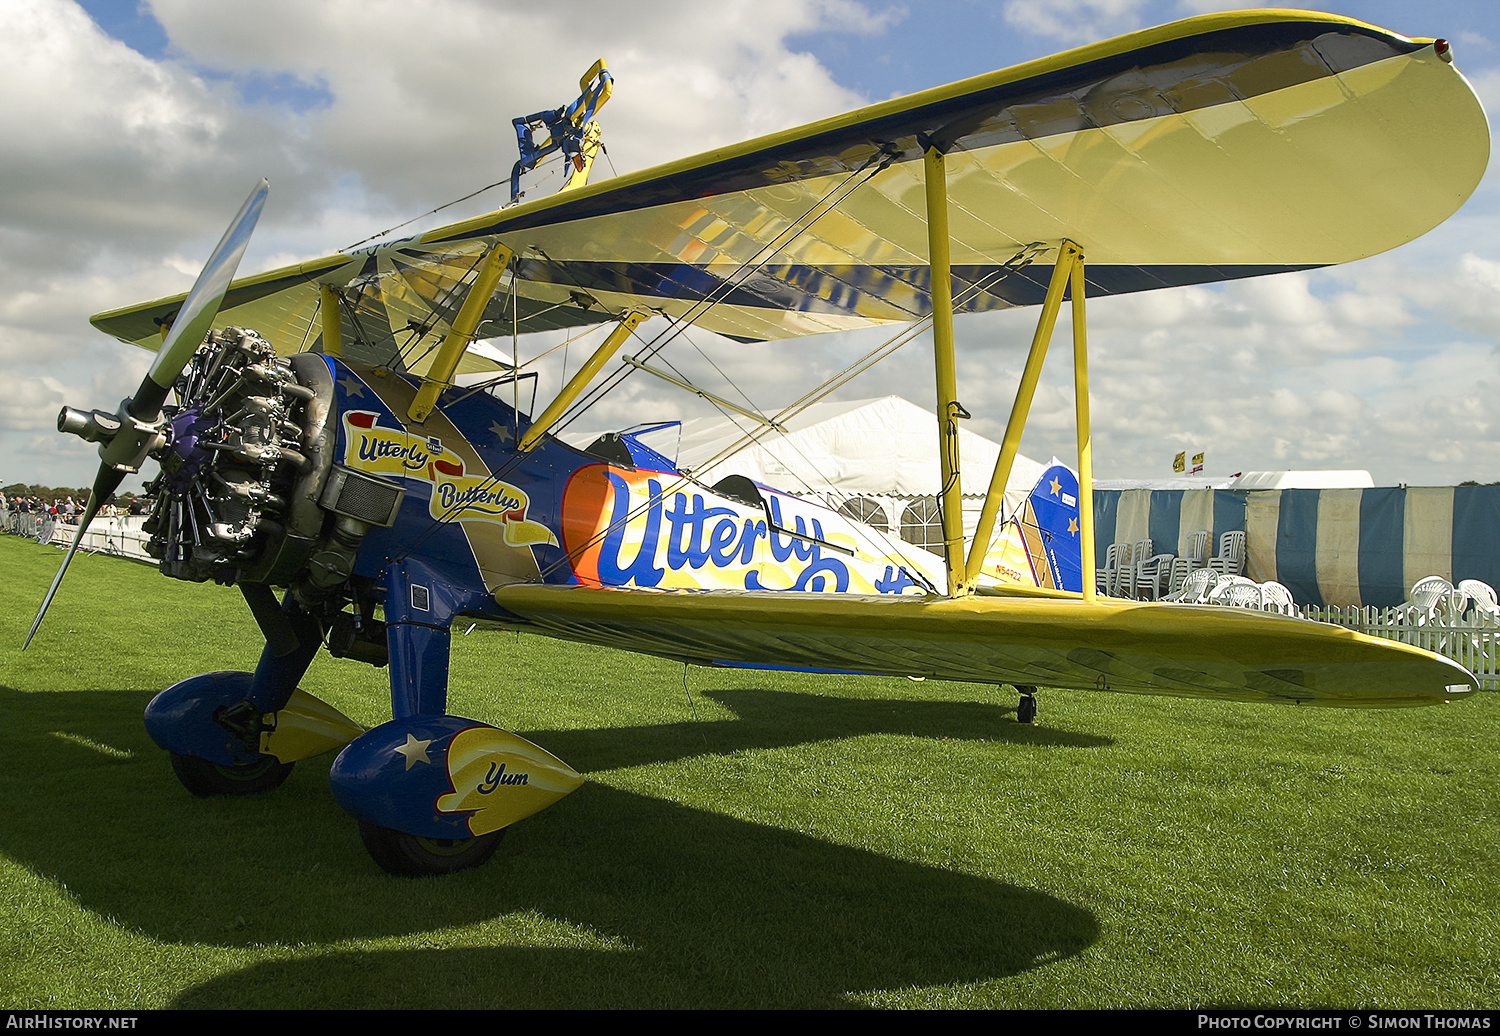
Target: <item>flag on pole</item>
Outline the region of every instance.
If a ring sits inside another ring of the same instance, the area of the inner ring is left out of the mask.
[[[1177,473],[1181,473],[1185,471],[1186,452],[1181,452],[1176,455],[1173,464],[1173,471]]]
[[[1199,474],[1203,472],[1204,464],[1205,454],[1201,452],[1193,456],[1193,463],[1192,474]]]

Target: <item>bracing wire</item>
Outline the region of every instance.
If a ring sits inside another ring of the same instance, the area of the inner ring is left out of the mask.
[[[381,231],[342,249],[345,254],[361,246],[412,224],[420,220],[468,200],[496,187],[509,184],[509,176],[503,180],[486,186],[462,197],[446,203],[394,226]]]
[[[695,321],[711,309],[788,244],[803,234],[847,196],[888,166],[896,158],[895,154],[881,151],[873,155],[761,248],[750,261],[693,305],[684,319],[674,322],[636,355],[637,359],[653,357]],[[632,368],[627,367],[615,372],[583,396],[555,425],[555,431],[562,430],[618,384]],[[432,535],[446,518],[447,514],[435,520],[435,524],[409,544],[402,558]],[[492,472],[484,485],[492,485],[520,463],[522,458],[518,455],[496,472]],[[519,316],[513,307],[513,319]],[[512,279],[512,292],[517,287]]]
[[[738,288],[767,262],[831,211],[843,200],[889,165],[895,156],[879,152],[846,177],[759,250],[751,259],[695,303],[679,318],[669,318],[670,324],[634,356],[637,361],[644,362],[655,356],[705,314]],[[564,428],[611,391],[635,369],[626,365],[613,372],[583,395],[558,422],[557,429]]]
[[[790,242],[807,231],[842,200],[889,164],[893,156],[886,155],[877,165],[877,155],[849,175],[764,247],[731,277],[723,281],[636,353],[637,359],[651,359],[736,288]],[[930,316],[917,321],[779,413],[774,420],[778,425],[797,415],[925,331],[931,320]],[[567,561],[671,493],[694,480],[683,475],[645,503],[584,543],[569,551],[538,575],[541,579]],[[575,403],[554,428],[560,431],[616,386],[633,369],[625,365]],[[1029,245],[996,271],[967,288],[954,303],[967,300],[1002,278],[1029,264],[1038,249]],[[762,438],[770,429],[747,431],[741,439],[701,466],[700,470],[719,463]],[[485,485],[493,484],[519,465],[522,459],[519,455],[490,474]],[[408,546],[408,551],[436,531],[444,518],[438,518],[433,527]],[[513,300],[513,318],[518,317]],[[732,386],[733,381],[719,371]],[[733,386],[749,402],[737,385]],[[512,282],[513,299],[516,285]]]
[[[930,315],[905,328],[830,379],[778,413],[772,420],[777,424],[784,424],[927,330],[933,320]],[[565,561],[570,562],[583,552],[685,486],[696,481],[691,475],[683,474],[642,503],[546,568],[538,576],[542,578],[554,571]],[[1000,268],[955,296],[954,305],[959,305],[992,286],[999,280],[1029,265],[1038,250],[1029,245]],[[765,425],[748,431],[743,429],[741,437],[698,466],[698,471],[711,469],[770,434],[774,429]]]
[[[934,318],[929,315],[908,325],[864,356],[777,414],[773,420],[777,425],[785,423],[926,331]],[[696,481],[689,475],[681,475],[641,504],[539,572],[538,578],[543,579],[566,562],[571,563],[578,555],[628,523],[671,494]],[[1019,251],[1001,267],[957,294],[954,299],[954,306],[961,305],[1004,278],[1030,264],[1040,249],[1038,245],[1029,245]],[[774,429],[763,427],[744,432],[742,437],[699,466],[702,470],[712,468],[768,435]],[[489,486],[503,478],[521,462],[522,457],[518,455],[489,476],[484,485]],[[449,515],[445,514],[407,546],[407,553],[434,534]]]
[[[501,181],[488,185],[389,228],[385,229],[342,249],[341,252],[347,253],[363,245],[466,201],[497,187],[508,185],[511,181],[508,176]],[[550,159],[537,168],[545,173],[543,178],[533,184],[533,188],[557,171],[553,166],[557,164]]]

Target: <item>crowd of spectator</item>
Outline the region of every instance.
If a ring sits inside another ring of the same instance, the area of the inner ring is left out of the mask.
[[[20,513],[46,516],[67,524],[75,524],[87,508],[88,497],[85,492],[76,500],[70,495],[49,500],[33,495],[0,498],[5,510]],[[125,499],[116,498],[99,510],[102,516],[137,515],[144,513],[143,501],[137,497],[131,496]]]

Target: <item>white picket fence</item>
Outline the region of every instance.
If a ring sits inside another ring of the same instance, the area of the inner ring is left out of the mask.
[[[106,554],[151,562],[155,560],[146,553],[144,545],[148,537],[141,530],[145,516],[96,517],[84,534],[79,546],[81,552]],[[0,526],[13,534],[35,539],[39,543],[50,543],[67,548],[78,530],[76,525],[56,520],[47,515],[25,514],[10,510],[0,513]]]
[[[1484,690],[1500,688],[1500,622],[1485,612],[1474,610],[1460,617],[1440,611],[1436,614],[1400,606],[1383,608],[1371,607],[1306,606],[1295,611],[1303,617],[1342,626],[1371,636],[1394,640],[1429,650],[1454,659],[1475,675]]]

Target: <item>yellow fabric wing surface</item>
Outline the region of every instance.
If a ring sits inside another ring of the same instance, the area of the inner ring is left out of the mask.
[[[346,356],[422,371],[422,358],[445,333],[484,250],[498,240],[516,251],[512,274],[491,300],[478,337],[593,324],[640,305],[741,339],[771,339],[920,318],[931,312],[921,154],[930,145],[947,152],[955,287],[961,310],[978,311],[1040,302],[1046,274],[1004,266],[1022,248],[1075,240],[1087,253],[1090,294],[1103,295],[1323,266],[1378,254],[1426,232],[1455,211],[1475,188],[1488,161],[1489,137],[1484,114],[1465,80],[1434,46],[1338,17],[1284,10],[1204,16],[1135,34],[431,231],[415,239],[330,257],[234,282],[218,323],[254,327],[287,353],[317,346],[319,284],[338,289]],[[155,348],[158,324],[181,300],[176,297],[98,315],[94,324],[125,341]]]
[[[663,592],[515,585],[497,590],[497,603],[514,615],[517,628],[701,664],[789,667],[1248,701],[1355,707],[1426,705],[1461,698],[1475,689],[1473,678],[1458,664],[1428,652],[1319,623],[1242,609],[1114,601],[1093,603],[1039,596],[957,598],[870,597],[766,592]]]

